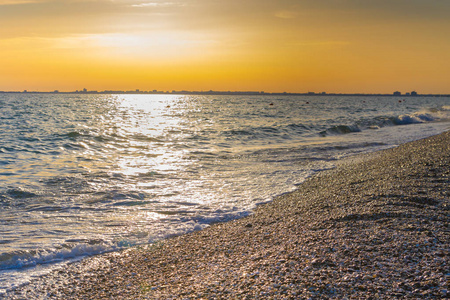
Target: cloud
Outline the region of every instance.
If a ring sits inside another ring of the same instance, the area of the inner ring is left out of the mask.
[[[131,4],[132,7],[144,8],[151,7],[155,8],[159,7],[163,7],[180,6],[184,6],[186,5],[182,3],[170,2],[148,2],[144,3],[141,3]]]
[[[275,14],[276,17],[284,19],[292,19],[297,17],[298,15],[298,13],[291,11],[287,11],[283,10],[285,11],[280,11]]]
[[[28,4],[41,2],[43,1],[35,0],[0,0],[0,6],[5,5],[17,5]]]
[[[434,0],[425,1],[409,0],[415,5],[402,5],[408,0],[385,0],[364,2],[359,0],[281,0],[277,1],[267,0],[229,0],[225,1],[213,0],[0,0],[0,38],[27,36],[57,37],[90,34],[120,33],[129,34],[158,31],[164,32],[179,31],[212,34],[220,39],[229,38],[234,41],[245,40],[265,39],[266,35],[261,35],[261,31],[285,38],[296,39],[301,34],[302,38],[333,39],[346,39],[361,28],[375,29],[385,25],[418,23],[425,25],[438,22],[444,23],[443,30],[448,31],[448,17],[450,1]],[[426,19],[427,14],[410,17],[418,9],[434,17]],[[438,17],[445,14],[445,19]]]
[[[317,40],[315,41],[306,41],[296,42],[295,45],[300,46],[346,46],[351,44],[351,42],[342,40]]]

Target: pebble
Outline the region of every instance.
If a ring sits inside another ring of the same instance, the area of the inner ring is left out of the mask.
[[[447,193],[450,180],[450,132],[438,136],[402,145],[397,148],[348,158],[334,169],[320,173],[304,182],[296,192],[283,195],[271,203],[259,206],[253,215],[236,221],[214,225],[203,230],[166,240],[152,246],[92,257],[70,265],[61,272],[51,273],[4,295],[5,299],[328,299],[381,299],[416,298],[439,299],[449,297],[448,281],[450,238],[448,209],[441,209],[450,206],[450,200]]]

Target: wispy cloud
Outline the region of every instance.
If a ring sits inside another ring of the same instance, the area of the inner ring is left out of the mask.
[[[293,43],[293,45],[300,46],[346,46],[351,44],[351,42],[350,41],[340,40],[312,40],[308,41],[301,41]]]
[[[133,4],[130,6],[135,7],[140,7],[144,8],[149,7],[167,7],[178,6],[182,6],[186,5],[182,3],[170,2],[147,2],[143,3],[139,3]]]
[[[292,11],[282,10],[284,11],[279,11],[274,15],[278,18],[287,19],[292,19],[297,17],[299,13]]]
[[[35,0],[0,0],[0,6],[5,5],[19,5],[23,4],[38,3],[43,1]]]

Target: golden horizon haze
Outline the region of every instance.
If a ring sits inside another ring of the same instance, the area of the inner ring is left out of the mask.
[[[384,93],[417,91],[421,93],[450,94],[450,1],[432,0],[384,0],[374,1],[340,0],[219,1],[193,0],[175,1],[141,0],[0,0],[0,90],[26,90],[46,91],[50,90],[71,91],[84,88],[91,90],[174,90],[217,90],[287,92]]]

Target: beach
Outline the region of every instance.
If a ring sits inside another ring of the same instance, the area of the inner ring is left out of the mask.
[[[438,299],[449,297],[449,265],[450,233],[449,229],[450,131],[439,135],[401,145],[395,148],[368,154],[352,156],[338,163],[337,168],[319,173],[308,179],[294,192],[280,196],[270,203],[259,206],[252,215],[231,222],[215,224],[202,230],[164,240],[153,244],[91,257],[33,281],[6,294],[6,299],[319,299],[387,299],[410,298]]]

